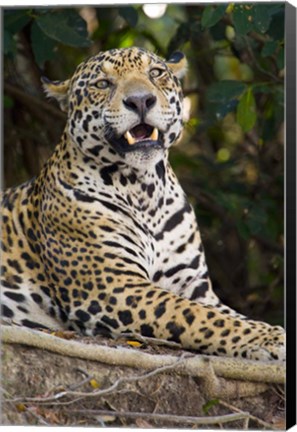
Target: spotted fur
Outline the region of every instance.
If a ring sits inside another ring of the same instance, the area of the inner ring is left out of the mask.
[[[182,92],[179,80],[185,72],[185,57],[178,53],[167,62],[144,49],[130,48],[106,51],[90,58],[79,66],[71,79],[63,82],[43,80],[47,94],[56,98],[67,115],[67,123],[60,142],[38,177],[18,187],[5,190],[2,201],[2,294],[3,316],[19,324],[30,327],[70,328],[91,336],[100,333],[108,335],[131,331],[142,335],[180,342],[184,348],[190,348],[202,353],[267,360],[284,360],[284,330],[280,327],[274,327],[262,322],[251,321],[222,304],[212,290],[200,236],[193,210],[168,162],[168,148],[180,137],[182,130]],[[136,142],[129,145],[127,130]]]

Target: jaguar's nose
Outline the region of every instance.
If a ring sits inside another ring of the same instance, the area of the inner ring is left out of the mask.
[[[123,102],[127,109],[128,109],[138,114],[142,120],[145,116],[145,115],[156,103],[157,97],[150,93],[147,94],[137,95],[133,95],[128,97],[125,99],[123,99]]]

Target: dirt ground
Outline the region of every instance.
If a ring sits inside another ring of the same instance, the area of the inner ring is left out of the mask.
[[[285,428],[285,414],[283,385],[269,385],[266,391],[255,396],[242,398],[236,392],[228,398],[221,399],[206,394],[200,378],[180,375],[170,370],[151,376],[148,371],[129,367],[108,365],[98,362],[63,356],[48,351],[21,345],[2,344],[2,425],[101,426],[151,428],[225,429],[253,429],[268,430]],[[176,354],[176,348],[143,346],[136,343],[131,349],[145,351],[157,354]],[[104,339],[103,344],[115,344]]]

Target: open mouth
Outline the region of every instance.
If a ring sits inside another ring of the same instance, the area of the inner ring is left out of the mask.
[[[124,137],[127,141],[129,145],[134,145],[140,142],[147,140],[154,141],[158,141],[159,132],[157,128],[153,128],[153,127],[146,124],[142,123],[127,131],[124,135]]]
[[[115,146],[118,151],[123,152],[127,152],[139,150],[148,150],[154,148],[163,148],[163,135],[157,128],[144,123],[141,123],[127,131],[121,136],[117,138],[115,136],[109,137],[109,141]]]

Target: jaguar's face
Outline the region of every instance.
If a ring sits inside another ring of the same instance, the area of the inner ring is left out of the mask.
[[[121,157],[127,164],[132,165],[162,157],[166,149],[180,136],[182,128],[182,94],[178,77],[182,77],[185,67],[185,60],[181,54],[176,55],[170,62],[166,62],[150,52],[137,48],[111,50],[94,56],[78,67],[72,79],[68,82],[47,84],[48,93],[53,95],[55,89],[51,86],[65,86],[63,96],[58,97],[68,112],[68,131],[71,138],[87,156],[102,162],[102,157],[109,160]]]

